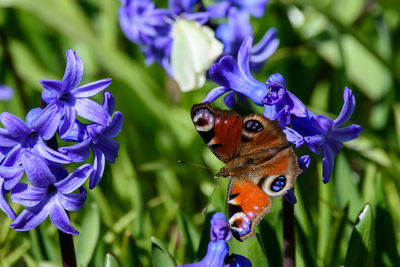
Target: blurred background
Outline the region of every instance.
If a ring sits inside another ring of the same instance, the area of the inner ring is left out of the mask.
[[[106,253],[111,253],[121,266],[151,266],[153,242],[162,242],[179,264],[195,262],[203,257],[208,239],[208,217],[202,213],[217,181],[213,177],[223,165],[207,148],[192,125],[189,112],[193,104],[201,102],[208,92],[217,85],[209,81],[202,89],[182,94],[176,85],[157,64],[146,66],[139,48],[127,40],[120,30],[118,19],[118,0],[34,0],[0,0],[0,83],[14,88],[14,98],[0,102],[0,112],[8,111],[23,119],[28,109],[40,106],[41,79],[61,79],[65,68],[65,49],[73,48],[82,59],[86,68],[82,84],[109,77],[114,79],[109,89],[116,98],[116,109],[124,113],[124,126],[117,139],[121,147],[115,164],[108,164],[99,186],[89,191],[84,210],[69,213],[73,225],[81,234],[74,238],[79,266],[103,266]],[[397,0],[326,0],[320,1],[270,0],[264,17],[251,20],[257,42],[269,27],[277,28],[280,45],[259,73],[253,75],[264,83],[270,74],[280,72],[286,80],[287,88],[302,100],[313,112],[336,118],[343,106],[343,90],[346,85],[353,90],[357,104],[350,122],[361,125],[363,130],[359,138],[346,144],[336,161],[331,180],[327,185],[322,183],[322,166],[320,157],[313,155],[310,167],[298,177],[295,189],[298,202],[295,206],[296,252],[297,266],[338,266],[344,264],[350,249],[357,249],[371,266],[400,266],[400,95],[398,91],[400,83],[400,7]],[[28,232],[18,232],[9,228],[11,220],[2,212],[0,218],[0,266],[59,266],[61,261],[56,228],[47,220],[36,229]],[[249,257],[254,266],[282,266],[282,222],[281,199],[274,199],[272,211],[258,225],[259,237],[240,243],[235,240],[230,242],[230,251]],[[359,213],[368,202],[371,217],[366,228],[371,246],[359,249],[349,240]],[[206,213],[218,211],[226,212],[225,202],[228,179],[222,179]],[[187,164],[178,164],[179,159],[211,168],[203,169]],[[167,1],[155,1],[158,7],[167,7]],[[308,151],[299,148],[296,153],[299,157]],[[263,113],[262,108],[254,106],[253,112]],[[224,108],[222,100],[218,100],[214,105]],[[23,209],[14,204],[14,210],[18,213]],[[102,103],[101,95],[95,101]]]

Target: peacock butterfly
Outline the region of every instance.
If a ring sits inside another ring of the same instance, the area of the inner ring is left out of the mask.
[[[235,238],[242,241],[255,234],[255,227],[269,211],[272,205],[270,197],[277,197],[285,195],[288,189],[292,188],[296,178],[301,171],[297,162],[297,158],[277,121],[272,121],[259,114],[253,114],[242,116],[235,112],[214,108],[208,103],[195,104],[191,111],[191,117],[196,129],[210,150],[222,161],[227,164],[219,172],[217,176],[230,177],[227,196],[227,205],[229,224]]]

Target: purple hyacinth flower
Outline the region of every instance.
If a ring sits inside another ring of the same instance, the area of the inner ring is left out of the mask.
[[[244,40],[249,36],[253,36],[252,28],[250,24],[250,19],[248,13],[241,12],[234,7],[229,9],[228,22],[218,26],[216,30],[216,37],[224,43],[224,50],[223,55],[230,55],[236,58],[239,50]],[[252,71],[257,71],[275,51],[279,45],[279,39],[276,38],[277,30],[271,27],[266,33],[260,42],[254,45],[250,52],[250,67]]]
[[[101,105],[88,98],[100,92],[109,86],[112,80],[110,78],[104,79],[81,86],[77,87],[82,79],[84,69],[83,62],[73,49],[66,50],[67,63],[64,75],[61,81],[53,80],[40,80],[40,82],[43,86],[42,98],[48,105],[45,110],[48,111],[52,111],[52,116],[55,118],[60,118],[64,117],[63,123],[59,127],[59,133],[61,137],[67,134],[74,124],[77,115],[81,116],[81,117],[102,125],[106,125],[110,122],[110,117],[106,110],[103,109]]]
[[[343,146],[343,142],[349,141],[357,138],[363,127],[354,124],[341,128],[339,128],[349,120],[353,113],[355,106],[355,98],[352,92],[349,88],[345,87],[343,96],[344,98],[344,104],[340,113],[337,119],[333,120],[323,115],[315,115],[310,111],[308,111],[308,117],[300,118],[295,117],[292,121],[292,128],[304,137],[303,141],[313,153],[320,154],[322,149],[323,159],[323,182],[325,183],[329,182],[333,168],[335,156],[339,153]]]
[[[210,240],[211,240],[208,244],[207,252],[204,258],[199,262],[191,264],[180,266],[189,267],[216,266],[220,266],[231,267],[235,266],[240,267],[252,267],[251,262],[246,258],[244,256],[233,254],[229,256],[229,247],[226,242],[232,239],[232,234],[225,216],[223,213],[217,212],[212,217],[210,222],[211,226],[210,231]]]
[[[277,73],[270,76],[266,82],[268,90],[268,94],[264,97],[263,102],[265,105],[265,109],[264,116],[272,120],[279,120],[281,127],[283,128],[290,123],[291,115],[299,117],[307,117],[307,111],[303,103],[293,94],[289,92],[286,88],[286,83],[284,79],[281,74]]]
[[[51,149],[44,143],[43,139],[50,139],[54,134],[59,122],[51,116],[51,110],[42,110],[39,108],[32,110],[27,114],[25,123],[13,114],[6,112],[0,113],[0,120],[5,127],[0,129],[0,147],[7,149],[8,151],[1,160],[0,167],[0,176],[4,181],[4,189],[9,190],[15,186],[18,182],[25,171],[30,180],[29,171],[40,172],[40,166],[47,160],[54,162],[66,164],[72,162],[69,157]]]
[[[228,225],[228,223],[224,214],[219,212],[216,212],[212,217],[211,221],[210,238],[211,241],[221,240],[228,241],[232,239],[232,233]]]
[[[11,200],[27,207],[11,224],[11,227],[19,231],[25,231],[33,229],[44,221],[48,216],[56,228],[68,234],[77,235],[79,233],[71,224],[66,211],[74,211],[82,208],[86,197],[86,190],[82,186],[92,171],[92,168],[90,164],[83,165],[67,176],[66,170],[58,164],[58,166],[54,165],[47,166],[46,170],[39,173],[34,173],[31,180],[32,186],[22,183],[17,184],[13,189],[11,195]],[[72,193],[79,188],[80,193]]]
[[[240,11],[248,13],[255,17],[262,17],[265,11],[265,7],[268,1],[269,0],[228,0],[222,1],[218,0],[214,0],[215,4],[212,5],[206,10],[210,13],[211,17],[220,18],[226,17],[230,8],[235,7],[239,9]]]
[[[256,105],[263,105],[262,101],[264,97],[268,92],[266,85],[258,81],[250,74],[249,61],[252,42],[252,37],[248,37],[242,44],[239,50],[237,62],[232,56],[225,56],[217,63],[213,64],[210,68],[209,73],[211,79],[222,87],[213,88],[202,102],[211,102],[223,94],[230,91],[244,95],[251,99]]]
[[[91,175],[89,186],[90,189],[94,188],[99,182],[103,174],[106,160],[114,164],[116,158],[118,155],[119,146],[118,142],[113,139],[120,131],[122,126],[122,113],[116,110],[109,125],[105,126],[97,124],[86,125],[82,123],[76,123],[66,137],[66,140],[79,142],[77,144],[67,147],[58,148],[60,152],[69,156],[73,160],[77,162],[83,162],[89,155],[89,148],[94,152],[94,158],[93,171]],[[104,98],[103,107],[111,116],[114,111],[115,104],[113,96],[110,92],[104,92]]]
[[[0,100],[2,101],[6,101],[10,99],[14,96],[14,90],[10,87],[5,85],[1,85],[0,83]]]
[[[41,173],[46,160],[59,163],[70,163],[71,159],[67,156],[60,153],[50,148],[44,143],[43,139],[49,139],[54,135],[59,123],[58,119],[51,116],[51,110],[45,111],[38,108],[32,110],[28,113],[24,122],[17,117],[7,112],[0,114],[0,120],[5,127],[0,129],[0,145],[2,158],[0,162],[0,207],[11,219],[15,218],[15,214],[4,197],[19,181],[25,171],[29,180],[32,180],[31,173]]]
[[[126,37],[133,42],[140,45],[148,45],[152,43],[153,39],[159,36],[166,36],[170,30],[171,26],[167,19],[172,20],[172,13],[167,9],[157,9],[152,1],[148,0],[127,0],[121,1],[122,5],[119,9],[119,19],[121,28]]]
[[[180,266],[184,267],[194,267],[215,266],[224,266],[224,262],[225,258],[228,254],[229,250],[229,247],[227,243],[223,240],[215,240],[217,241],[212,241],[208,243],[207,252],[204,258],[199,262],[191,264],[183,265]]]

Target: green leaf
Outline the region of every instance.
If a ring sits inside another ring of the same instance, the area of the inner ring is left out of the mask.
[[[250,260],[253,266],[267,266],[267,259],[263,249],[259,234],[258,233],[256,237],[251,237],[246,240],[243,242],[238,241],[234,239],[228,243],[230,248],[229,253],[232,254],[232,253],[244,256]]]
[[[167,249],[165,245],[162,242],[162,241],[155,237],[151,237],[152,247],[152,262],[154,267],[166,267],[173,266],[171,267],[177,266],[177,265],[174,259]]]
[[[361,200],[357,186],[354,174],[353,174],[348,162],[345,157],[340,153],[336,159],[336,163],[334,175],[332,179],[335,185],[337,199],[338,205],[341,209],[348,205],[349,205],[349,215],[352,220],[355,220],[358,213],[362,206]]]
[[[105,259],[105,261],[104,266],[107,267],[118,267],[120,266],[117,260],[112,254],[108,253],[107,252]]]
[[[376,177],[376,197],[375,204],[376,208],[375,227],[376,252],[375,263],[376,266],[400,266],[400,260],[396,245],[396,234],[394,230],[393,220],[390,211],[388,210],[388,206],[386,197],[387,193],[384,191],[383,182],[382,176],[378,173]]]
[[[329,238],[330,242],[328,244],[324,260],[324,266],[338,266],[340,261],[340,248],[345,232],[345,228],[348,214],[349,206],[347,205],[340,213],[337,219],[333,222],[330,233]]]
[[[348,248],[346,255],[345,262],[345,266],[371,266],[373,263],[373,249],[374,227],[373,212],[370,204],[366,204],[358,216],[351,235]]]
[[[77,257],[79,266],[87,266],[89,263],[92,257],[98,241],[100,226],[100,214],[97,206],[95,202],[92,202],[88,212],[84,216],[77,247]]]

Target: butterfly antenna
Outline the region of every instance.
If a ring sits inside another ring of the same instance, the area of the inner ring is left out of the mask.
[[[187,164],[197,167],[209,170],[213,170],[214,172],[214,170],[208,167],[201,165],[191,162],[187,162],[180,160],[178,160],[178,163],[185,164]]]
[[[214,187],[213,191],[209,197],[207,203],[202,212],[202,214],[204,214],[208,208],[211,202],[211,200],[213,196],[216,191],[216,190],[219,185],[221,179],[219,178],[221,177],[217,177],[217,181]]]

